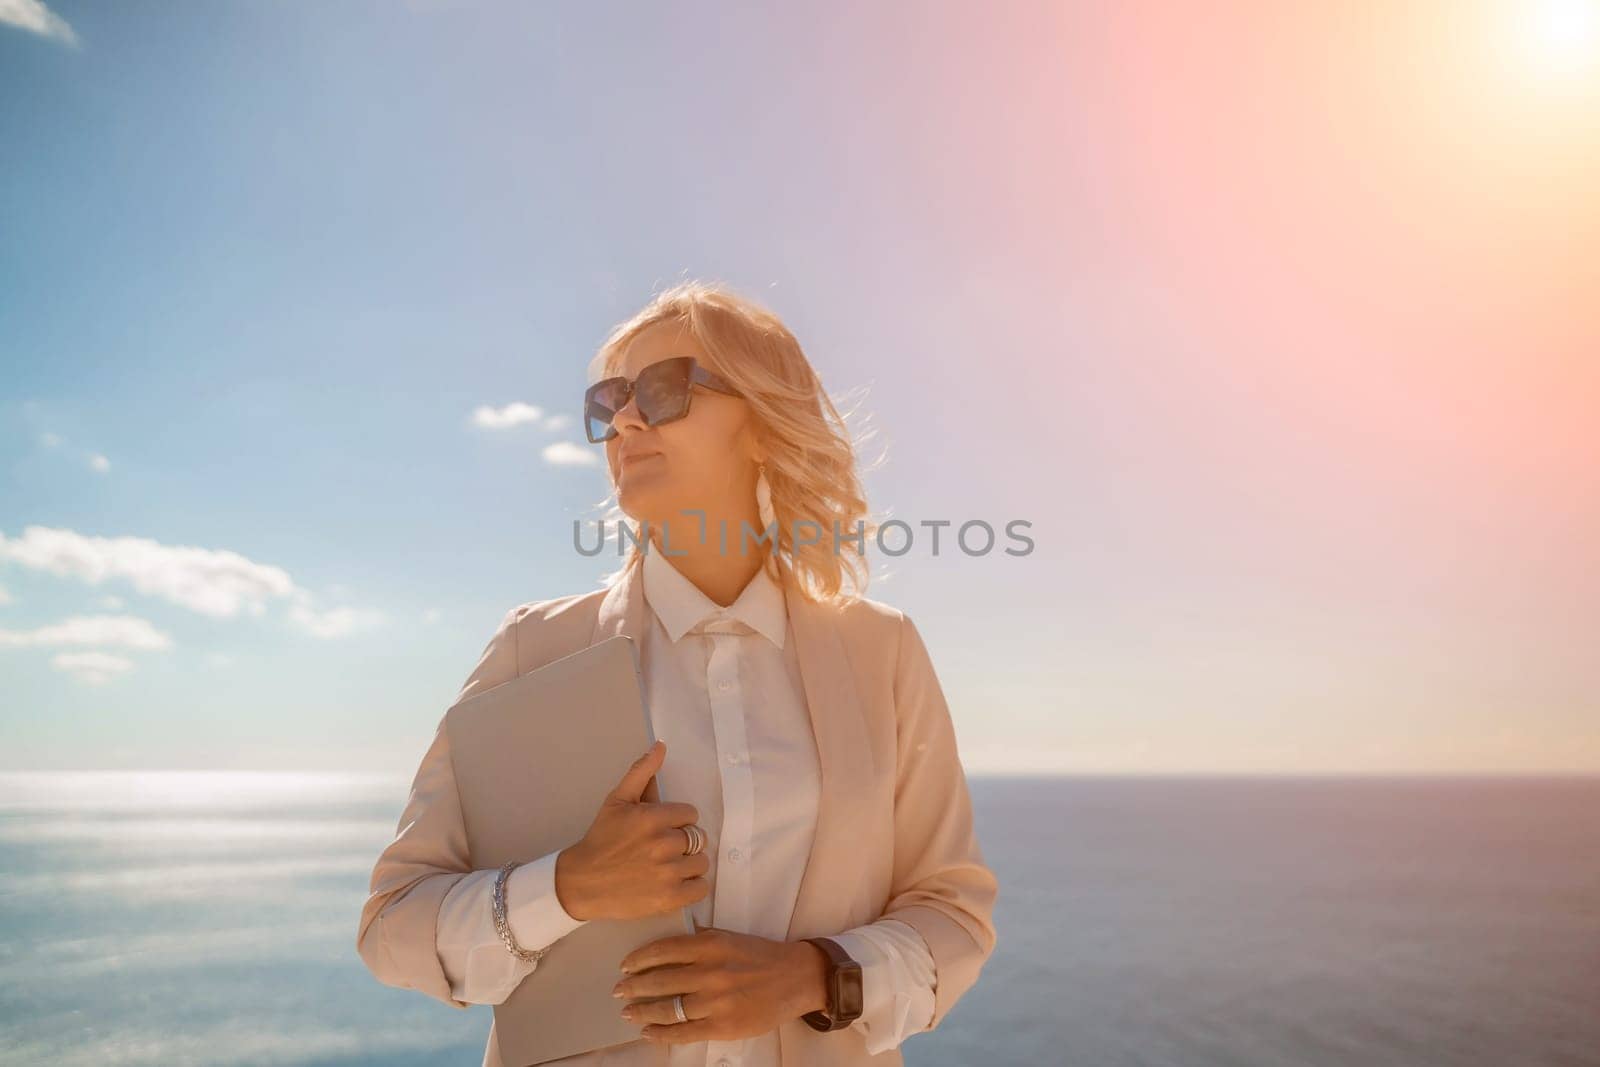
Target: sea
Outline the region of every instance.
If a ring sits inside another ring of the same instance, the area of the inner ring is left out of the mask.
[[[976,983],[935,1030],[911,1036],[901,1047],[906,1063],[920,1067],[1026,1064],[1096,1067],[1511,1067],[1600,1065],[1600,777],[969,777],[980,844],[999,881],[996,948]],[[478,1067],[491,1018],[489,1006],[461,1010],[376,982],[355,950],[359,913],[375,856],[392,837],[409,782],[369,776],[217,772],[0,773],[0,1063],[8,1065],[300,1065],[304,1067]]]

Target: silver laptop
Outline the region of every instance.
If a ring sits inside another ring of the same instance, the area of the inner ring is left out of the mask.
[[[656,739],[645,700],[637,649],[632,639],[619,634],[454,704],[444,716],[473,868],[497,868],[508,860],[529,861],[568,846],[583,838],[606,795]],[[610,990],[620,977],[618,962],[637,947],[662,938],[696,932],[688,906],[629,920],[593,919],[555,942],[515,991],[493,1010],[500,1053],[508,1067],[525,1067],[600,1048],[641,1040],[641,1024],[623,1020]],[[658,782],[652,778],[641,799],[660,802]]]

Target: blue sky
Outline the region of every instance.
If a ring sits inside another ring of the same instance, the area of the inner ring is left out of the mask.
[[[592,451],[574,421],[589,359],[610,327],[678,278],[722,279],[783,315],[834,394],[855,394],[887,462],[866,480],[877,517],[1032,522],[1030,556],[912,553],[879,563],[869,594],[910,612],[930,642],[973,771],[1600,770],[1600,679],[1586,647],[1598,618],[1596,388],[1595,247],[1596,77],[1583,41],[1557,81],[1486,46],[1515,30],[1488,4],[1465,34],[1427,4],[1370,26],[1261,6],[1198,13],[1037,5],[76,4],[0,3],[0,610],[0,768],[409,769],[498,620],[511,605],[595,588],[601,568],[570,549],[571,528],[608,494],[602,467],[555,460]],[[495,428],[474,413],[521,403],[540,416]],[[1416,48],[1444,57],[1416,76]]]

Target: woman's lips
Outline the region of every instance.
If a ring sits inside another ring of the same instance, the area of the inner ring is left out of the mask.
[[[628,466],[638,461],[654,457],[660,455],[660,453],[653,452],[649,453],[641,453],[631,454],[621,459],[620,466]]]

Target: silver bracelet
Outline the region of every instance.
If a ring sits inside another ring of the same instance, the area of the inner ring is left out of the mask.
[[[501,940],[511,954],[523,962],[537,962],[548,951],[548,947],[533,951],[527,950],[518,945],[511,931],[507,917],[505,894],[505,886],[510,873],[520,865],[520,861],[508,861],[500,869],[493,886],[493,901],[492,906],[495,925]]]

